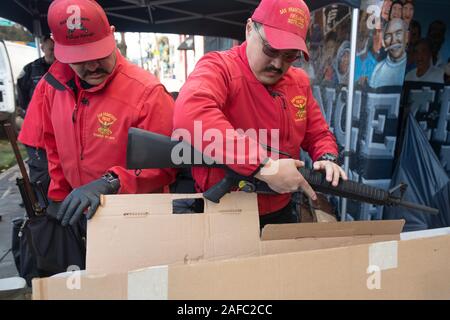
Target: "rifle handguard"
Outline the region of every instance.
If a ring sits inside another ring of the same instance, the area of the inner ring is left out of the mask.
[[[385,190],[352,181],[344,181],[341,178],[337,187],[332,186],[330,182],[326,181],[326,177],[325,173],[312,170],[313,169],[301,168],[298,170],[315,191],[338,196],[341,197],[347,197],[359,201],[380,205],[393,204],[391,195]],[[204,192],[203,196],[212,202],[219,203],[220,199],[227,193],[231,191],[233,187],[237,186],[238,182],[242,179],[228,175],[225,178]],[[275,194],[275,192],[269,188],[267,184],[261,181],[258,182],[256,192],[268,194]]]
[[[333,195],[341,197],[350,198],[354,200],[380,205],[386,205],[386,203],[390,203],[392,196],[385,190],[349,180],[347,181],[340,179],[338,186],[334,187],[330,182],[326,181],[326,173],[315,171],[311,169],[304,168],[300,168],[299,171],[315,191]]]

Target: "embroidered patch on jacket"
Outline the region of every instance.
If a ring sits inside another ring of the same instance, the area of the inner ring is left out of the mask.
[[[115,139],[115,137],[111,136],[113,133],[111,129],[111,127],[117,119],[114,115],[111,114],[106,112],[103,112],[97,115],[97,116],[100,126],[94,134],[94,136],[102,138],[111,139]]]
[[[305,96],[296,96],[290,101],[297,110],[295,117],[295,120],[297,121],[305,120],[307,112],[306,111],[306,104],[307,100]]]

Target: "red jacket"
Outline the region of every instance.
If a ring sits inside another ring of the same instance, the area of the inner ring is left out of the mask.
[[[313,97],[308,76],[303,70],[291,67],[279,82],[268,88],[258,81],[250,69],[246,55],[246,43],[225,52],[215,52],[205,55],[198,63],[183,87],[175,103],[174,128],[186,128],[194,137],[194,121],[202,121],[203,132],[207,129],[216,128],[225,136],[226,130],[241,129],[245,131],[251,128],[260,129],[279,129],[279,149],[290,154],[294,159],[299,159],[301,148],[308,152],[314,161],[327,152],[337,154],[337,146],[334,137],[330,131],[317,103]],[[215,168],[195,167],[192,171],[198,190],[203,192],[224,177],[224,170]],[[284,207],[290,199],[290,194],[282,195],[258,195],[259,210],[261,214],[271,213]],[[239,157],[246,163],[227,165],[235,172],[247,176],[257,172],[263,158],[250,164],[255,151],[246,150],[246,154]],[[227,140],[250,140],[249,136],[238,135],[232,138],[228,137],[222,141],[225,147]],[[224,151],[214,155],[223,160],[225,155],[236,160],[236,156],[227,152],[224,147]],[[200,145],[194,146],[204,150],[210,142],[204,142]],[[267,143],[271,141],[269,133]]]
[[[107,171],[111,171],[119,175],[121,186],[119,193],[142,193],[159,191],[174,180],[175,171],[168,169],[154,169],[144,170],[138,177],[133,170],[126,170],[126,156],[127,134],[130,127],[136,127],[167,135],[172,133],[173,99],[157,79],[147,72],[128,62],[117,50],[117,62],[112,74],[101,84],[86,90],[81,88],[79,80],[69,65],[55,62],[38,85],[29,107],[19,139],[24,144],[41,147],[44,142],[47,153],[51,181],[48,195],[51,200],[63,200],[71,190],[99,178]]]

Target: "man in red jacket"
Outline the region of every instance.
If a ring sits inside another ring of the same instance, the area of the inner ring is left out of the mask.
[[[56,215],[63,225],[75,224],[85,212],[88,219],[93,216],[100,202],[100,194],[159,192],[174,180],[174,171],[169,169],[155,169],[145,170],[137,177],[134,171],[125,170],[127,135],[129,127],[137,127],[167,135],[172,132],[173,100],[162,84],[152,75],[127,61],[116,48],[114,36],[114,27],[110,25],[102,8],[93,0],[56,0],[49,6],[48,21],[55,43],[54,53],[57,60],[38,84],[25,119],[27,130],[21,132],[19,139],[23,144],[46,147],[51,180],[48,196],[54,203],[63,201]]]
[[[305,40],[310,19],[309,10],[302,0],[262,0],[246,25],[246,42],[228,51],[209,53],[201,59],[183,87],[175,103],[174,126],[177,132],[188,131],[191,136],[196,136],[196,128],[201,126],[202,132],[214,130],[203,136],[203,141],[190,142],[204,152],[209,146],[204,142],[214,135],[224,147],[215,149],[215,160],[224,161],[231,170],[245,176],[253,176],[267,183],[278,195],[258,195],[261,227],[266,223],[279,223],[296,222],[296,217],[292,213],[291,192],[301,189],[315,201],[316,196],[311,187],[297,170],[305,164],[299,160],[301,147],[309,153],[314,162],[314,169],[326,171],[326,179],[336,186],[340,178],[347,179],[343,170],[335,163],[338,151],[335,139],[329,129],[317,103],[313,97],[308,76],[303,70],[291,67],[292,62],[302,57],[309,59]],[[226,173],[220,168],[194,167],[192,171],[198,191],[205,191],[223,178]],[[268,157],[260,157],[264,152],[263,141],[277,142],[275,148],[284,154],[273,153]],[[258,148],[245,148],[243,152],[234,152],[237,144],[252,145],[256,140]],[[256,129],[254,136],[244,133]],[[264,139],[262,128],[268,132]],[[221,133],[216,135],[211,132]]]

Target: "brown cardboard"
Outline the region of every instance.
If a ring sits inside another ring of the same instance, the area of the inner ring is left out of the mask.
[[[286,224],[268,225],[263,228],[261,240],[299,239],[300,238],[319,238],[342,237],[364,236],[377,235],[399,235],[404,225],[404,220],[382,220],[380,221],[363,221],[341,222],[317,223]]]
[[[345,281],[356,281],[350,270],[357,268],[360,276],[361,265],[365,265],[365,273],[370,260],[386,257],[395,258],[395,268],[405,269],[393,283],[401,281],[415,281],[431,288],[436,282],[435,276],[423,278],[429,272],[442,271],[445,280],[450,278],[447,265],[450,260],[448,236],[437,237],[443,242],[436,243],[428,239],[418,239],[416,257],[411,261],[391,250],[401,248],[399,234],[403,226],[404,221],[371,221],[336,223],[310,223],[266,226],[260,240],[256,198],[255,194],[239,193],[230,193],[218,205],[205,200],[205,214],[171,214],[173,198],[198,197],[202,195],[117,195],[104,197],[102,206],[88,225],[87,273],[75,279],[81,279],[81,290],[67,286],[67,277],[40,279],[33,280],[33,299],[112,299],[233,298],[251,297],[256,299],[265,298],[343,298],[352,295],[357,288],[353,287],[343,295],[336,293],[337,285],[346,286]],[[329,285],[334,294],[324,293],[322,287]],[[289,282],[289,277],[298,279],[299,275],[303,282]],[[408,244],[407,251],[414,256],[415,249]],[[340,279],[326,279],[335,273]],[[242,283],[233,290],[236,281]],[[190,276],[189,280],[180,280],[185,276]],[[388,259],[388,270],[393,262]],[[425,297],[430,297],[431,293],[426,292]],[[414,259],[423,259],[421,264]]]
[[[78,278],[76,275],[67,275],[59,277],[52,277],[40,279],[36,278],[32,280],[33,300],[76,300],[95,299],[110,300],[127,299],[128,295],[128,290],[127,285],[128,281],[128,277],[127,273],[113,274],[83,275]],[[78,287],[74,286],[72,279],[78,279],[80,286]]]
[[[316,222],[322,223],[320,222],[337,222],[337,221],[336,217],[328,213],[321,210],[315,210]]]
[[[370,251],[374,244],[263,256],[182,266],[169,266],[169,299],[374,299],[450,299],[450,235],[430,238],[386,243],[398,246],[395,266],[379,272],[379,290],[375,284],[374,273],[368,272]]]
[[[450,235],[445,235],[421,239],[394,241],[335,248],[214,261],[154,267],[118,275],[81,276],[81,290],[68,291],[65,278],[33,279],[33,299],[63,299],[68,298],[101,299],[113,297],[119,299],[307,299],[450,299]],[[375,272],[368,269],[374,261],[378,262],[379,270]]]
[[[314,223],[289,224],[269,225],[265,226],[262,232],[261,254],[271,254],[298,251],[313,250],[338,247],[378,242],[396,240],[400,239],[400,233],[403,228],[404,220],[392,220],[388,221],[364,221],[342,222]]]
[[[366,244],[386,241],[399,240],[399,234],[395,235],[379,235],[357,236],[334,237],[318,238],[308,238],[294,239],[261,241],[260,253],[265,255],[270,254],[315,250],[325,249],[330,248],[343,247],[361,244]]]
[[[187,262],[206,259],[222,259],[230,257],[255,255],[259,254],[259,225],[256,195],[248,193],[237,193],[227,195],[217,204],[205,200],[205,214],[172,214],[172,200],[180,198],[202,198],[201,194],[191,195],[157,194],[104,196],[103,204],[88,224],[86,270],[90,273],[106,273],[127,271],[155,265]]]
[[[316,223],[269,225],[264,228],[262,235],[263,240],[291,239],[291,241],[272,244],[260,243],[258,213],[256,195],[243,192],[234,192],[225,196],[218,204],[205,200],[205,214],[172,214],[172,200],[182,198],[201,198],[202,194],[186,195],[165,194],[121,195],[105,196],[102,200],[102,205],[88,225],[86,269],[89,273],[102,273],[123,272],[156,265],[180,263],[192,261],[219,259],[260,254],[334,247],[345,245],[397,239],[404,223],[400,221],[392,221]],[[353,242],[355,236],[364,236],[366,240],[359,239]],[[391,235],[388,237],[373,237],[379,235]],[[319,241],[310,240],[319,238]]]

